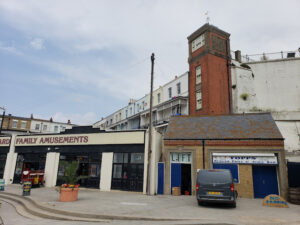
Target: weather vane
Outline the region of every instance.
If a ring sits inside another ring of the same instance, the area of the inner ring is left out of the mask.
[[[210,18],[208,14],[209,14],[209,11],[206,11],[205,15],[206,17],[206,23],[209,23],[210,19]]]

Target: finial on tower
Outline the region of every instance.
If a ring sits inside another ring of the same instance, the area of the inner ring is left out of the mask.
[[[210,18],[208,14],[209,14],[209,11],[206,11],[205,15],[206,17],[206,23],[209,23],[210,19]]]

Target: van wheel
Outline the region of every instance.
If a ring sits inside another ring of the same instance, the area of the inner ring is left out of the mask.
[[[201,206],[204,204],[202,202],[198,200],[198,205]]]

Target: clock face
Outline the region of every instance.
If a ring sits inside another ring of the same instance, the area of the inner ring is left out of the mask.
[[[201,35],[194,40],[192,42],[192,52],[196,51],[198,49],[204,45],[205,43],[205,38],[203,33],[202,35]]]

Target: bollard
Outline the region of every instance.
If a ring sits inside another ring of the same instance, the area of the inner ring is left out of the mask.
[[[25,196],[29,196],[30,194],[32,185],[31,182],[24,182],[23,185],[23,194],[21,195]]]

